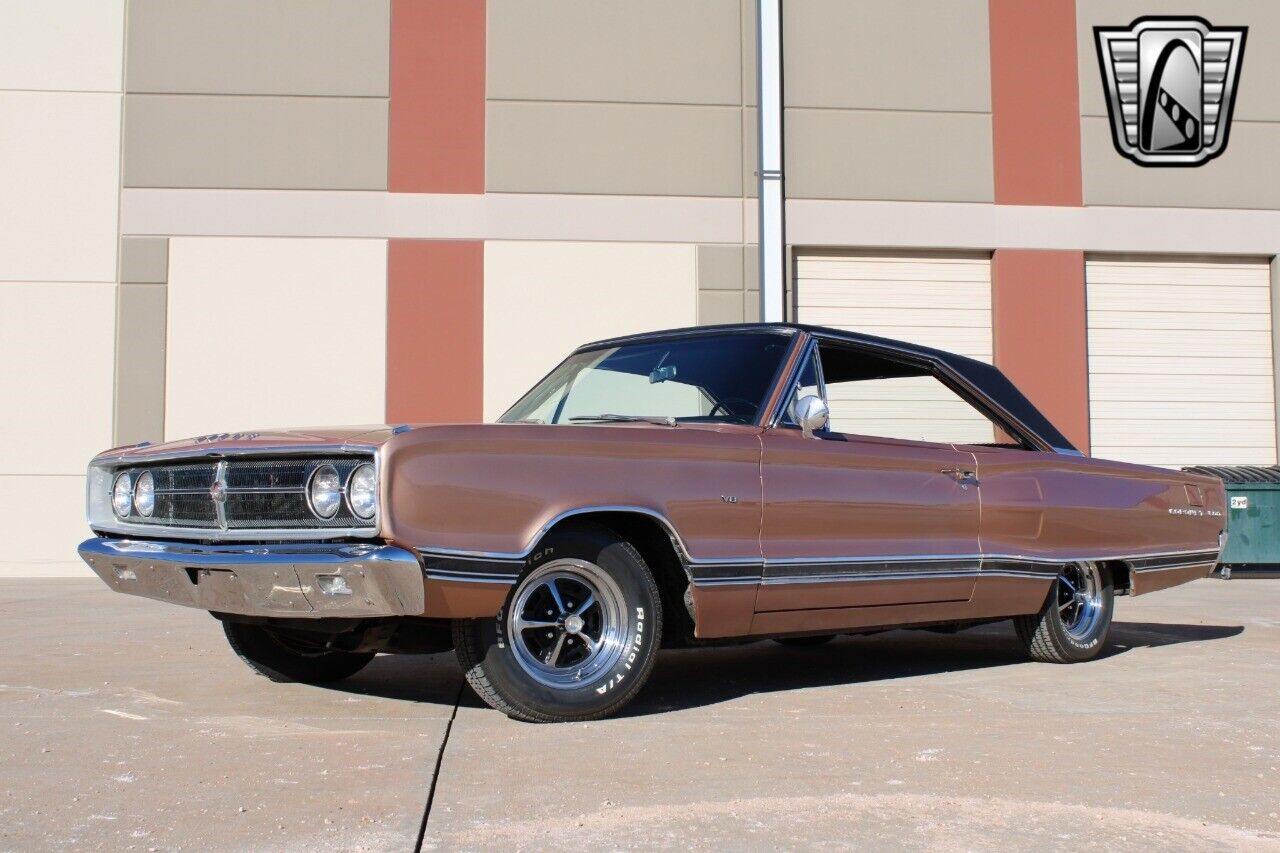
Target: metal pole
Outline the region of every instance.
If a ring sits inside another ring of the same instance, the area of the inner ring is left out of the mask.
[[[781,0],[757,0],[758,166],[760,316],[761,322],[781,322],[784,318],[785,268],[785,218],[783,172],[783,122]]]

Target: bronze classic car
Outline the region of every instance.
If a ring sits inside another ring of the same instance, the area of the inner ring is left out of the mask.
[[[247,665],[271,679],[327,683],[355,674],[379,652],[420,653],[454,649],[470,683],[484,701],[515,718],[534,721],[586,720],[617,712],[641,689],[660,647],[759,637],[804,647],[838,635],[902,627],[956,628],[1011,618],[1032,659],[1063,663],[1093,659],[1106,644],[1115,596],[1144,594],[1208,575],[1218,559],[1224,525],[1224,491],[1217,479],[1083,457],[997,368],[974,360],[910,344],[816,327],[763,324],[668,331],[594,343],[579,348],[494,423],[238,433],[105,451],[89,466],[88,515],[94,534],[79,551],[98,576],[118,591],[211,611]]]

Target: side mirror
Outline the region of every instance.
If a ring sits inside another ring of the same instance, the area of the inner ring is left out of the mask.
[[[813,395],[807,395],[796,400],[794,412],[795,420],[800,426],[804,435],[809,438],[813,438],[815,432],[825,429],[829,420],[829,407],[820,397]]]

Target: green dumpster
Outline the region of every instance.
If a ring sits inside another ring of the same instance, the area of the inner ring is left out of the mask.
[[[1224,482],[1227,498],[1227,545],[1221,557],[1219,569],[1223,576],[1280,577],[1280,466],[1195,466],[1183,470],[1220,478]]]

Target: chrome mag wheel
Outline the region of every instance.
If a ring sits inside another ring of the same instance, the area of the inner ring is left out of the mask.
[[[578,687],[611,670],[625,650],[626,607],[623,594],[617,583],[596,564],[580,559],[559,559],[540,566],[523,580],[513,596],[506,626],[516,661],[524,672],[540,684],[554,688]]]
[[[1059,577],[1056,587],[1056,604],[1063,628],[1074,639],[1081,641],[1088,640],[1104,613],[1104,583],[1098,567],[1092,563],[1079,563],[1067,567]]]

